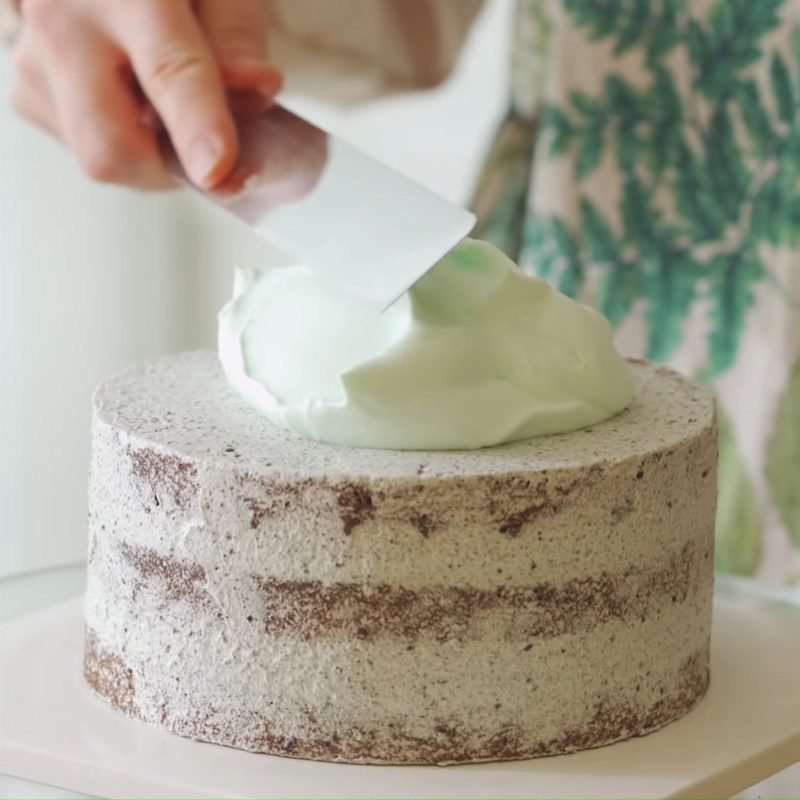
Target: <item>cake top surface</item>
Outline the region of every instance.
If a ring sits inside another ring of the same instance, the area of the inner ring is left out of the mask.
[[[196,351],[169,356],[126,371],[100,384],[94,396],[95,419],[111,426],[139,446],[148,446],[222,469],[280,472],[287,475],[422,479],[590,467],[594,464],[622,461],[676,446],[701,434],[714,422],[714,399],[708,390],[668,368],[641,361],[631,361],[637,390],[631,407],[597,425],[568,433],[544,436],[479,450],[459,451],[403,451],[345,447],[308,440],[272,424],[258,411],[246,404],[228,385],[214,352]]]

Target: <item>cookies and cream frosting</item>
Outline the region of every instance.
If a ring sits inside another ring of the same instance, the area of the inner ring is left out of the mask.
[[[569,431],[595,424],[623,410],[632,400],[633,384],[629,367],[613,347],[611,327],[600,314],[559,293],[544,280],[525,274],[501,251],[486,242],[467,239],[448,254],[406,294],[384,312],[361,299],[322,280],[306,266],[238,270],[233,298],[220,313],[219,353],[227,379],[235,389],[273,423],[310,438],[352,446],[414,450],[475,449],[536,436]]]

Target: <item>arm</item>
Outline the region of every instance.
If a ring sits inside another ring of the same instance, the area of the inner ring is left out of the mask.
[[[290,88],[301,93],[317,95],[339,102],[355,102],[390,92],[433,87],[446,78],[453,66],[474,20],[483,4],[482,0],[302,0],[271,0],[270,54],[275,63],[283,70]]]
[[[341,101],[354,101],[388,91],[433,86],[447,75],[482,0],[180,0],[21,0],[23,22],[15,48],[15,77],[11,103],[19,114],[66,142],[85,171],[95,179],[149,189],[171,185],[160,156],[154,120],[162,122],[189,176],[201,186],[212,187],[228,176],[238,156],[238,138],[229,101],[246,100],[250,109],[254,100],[266,108],[280,87],[281,76],[272,63],[291,71],[294,88]],[[10,34],[17,26],[14,0],[0,0],[0,9]],[[268,40],[272,50],[269,64],[266,57]]]

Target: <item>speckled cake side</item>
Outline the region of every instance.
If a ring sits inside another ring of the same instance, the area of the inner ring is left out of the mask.
[[[446,763],[521,758],[579,750],[650,732],[691,710],[707,689],[716,477],[716,433],[713,400],[704,390],[667,369],[636,362],[637,399],[631,409],[592,429],[475,452],[433,453],[358,450],[308,442],[272,427],[229,392],[212,354],[192,353],[163,360],[106,382],[96,394],[90,498],[90,549],[85,676],[94,690],[124,712],[184,735],[258,752],[363,763]]]

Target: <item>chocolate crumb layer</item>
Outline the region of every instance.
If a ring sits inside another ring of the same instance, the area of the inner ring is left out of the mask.
[[[256,613],[248,614],[248,622],[258,622],[270,636],[289,635],[307,640],[329,636],[355,636],[360,639],[388,636],[413,641],[423,636],[440,641],[480,637],[485,618],[495,613],[503,617],[507,636],[514,638],[549,638],[589,631],[610,620],[641,620],[659,612],[665,603],[681,603],[703,592],[710,553],[707,548],[700,551],[688,544],[657,568],[630,567],[620,573],[572,579],[560,586],[542,582],[520,587],[499,586],[490,590],[473,588],[436,586],[413,590],[385,585],[371,586],[367,592],[363,586],[343,583],[325,584],[319,581],[283,581],[250,576],[261,591]],[[142,587],[155,581],[170,599],[182,598],[202,606],[210,601],[204,587],[206,570],[157,555],[154,551],[122,544],[120,556],[136,570]]]
[[[172,455],[164,454],[150,448],[142,448],[129,450],[131,470],[135,478],[140,484],[145,495],[152,500],[154,505],[159,506],[165,494],[180,509],[186,508],[197,492],[197,470],[191,462]]]
[[[89,685],[101,696],[109,700],[115,708],[136,717],[138,710],[136,704],[132,670],[126,666],[122,658],[101,649],[98,645],[97,636],[90,628],[86,630],[84,665],[84,676]]]

